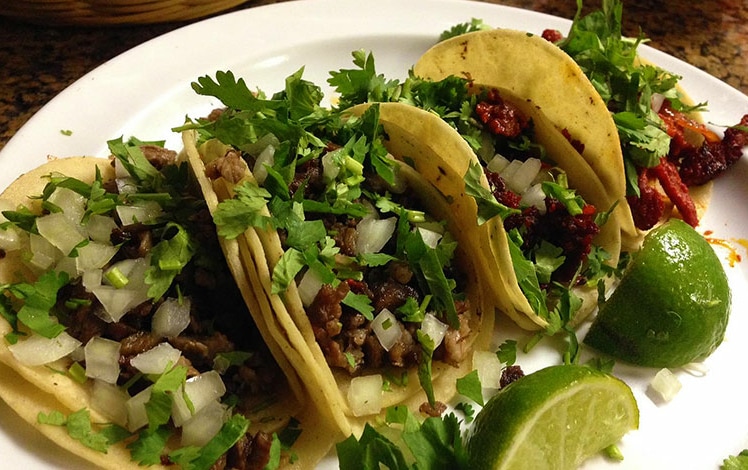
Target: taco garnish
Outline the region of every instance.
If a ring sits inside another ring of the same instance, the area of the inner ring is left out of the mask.
[[[616,208],[617,200],[607,193],[600,179],[569,142],[529,99],[520,99],[508,91],[479,86],[464,78],[453,76],[434,82],[410,75],[404,82],[389,81],[389,91],[375,96],[362,90],[372,89],[365,79],[385,81],[376,75],[372,57],[358,53],[354,61],[362,70],[343,70],[333,73],[330,83],[339,87],[341,107],[367,100],[394,100],[420,108],[440,117],[446,124],[438,136],[431,134],[431,138],[445,146],[438,160],[408,161],[421,173],[425,175],[453,202],[466,194],[476,199],[477,207],[471,215],[458,211],[467,218],[473,217],[472,225],[481,224],[485,239],[477,244],[484,249],[493,247],[493,259],[487,271],[503,281],[505,289],[497,291],[496,304],[522,327],[536,329],[541,326],[552,333],[571,321],[578,322],[596,306],[597,289],[609,281],[620,250],[620,221],[623,216]],[[581,294],[587,290],[583,307],[569,289]],[[465,179],[461,182],[446,177],[447,169]],[[469,219],[462,222],[469,227]]]
[[[304,396],[298,379],[261,336],[262,325],[253,322],[246,302],[249,291],[238,284],[223,257],[215,229],[199,191],[194,190],[187,164],[157,143],[115,139],[109,142],[113,159],[79,157],[55,159],[20,177],[3,192],[2,257],[0,261],[2,329],[0,396],[56,443],[104,468],[122,468],[179,464],[183,468],[208,468],[289,463],[290,454],[276,436],[302,408]]]
[[[221,199],[214,217],[221,237],[243,237],[254,264],[261,278],[257,289],[273,301],[274,310],[266,313],[291,335],[301,334],[304,342],[296,347],[305,364],[297,364],[302,378],[317,383],[344,435],[361,428],[354,417],[379,413],[382,408],[416,398],[431,408],[454,394],[454,380],[440,380],[468,362],[470,348],[490,318],[482,317],[479,292],[467,257],[458,257],[460,234],[449,230],[449,221],[439,220],[448,213],[446,202],[421,176],[394,160],[385,146],[378,107],[372,107],[358,117],[341,114],[320,105],[322,94],[319,86],[302,79],[302,69],[286,79],[285,89],[268,99],[263,93],[253,94],[229,72],[219,72],[215,79],[202,77],[192,86],[200,93],[222,98],[227,107],[183,127],[197,131],[193,166],[205,173]],[[367,407],[355,404],[365,392],[371,400]]]
[[[579,64],[610,110],[620,135],[626,172],[627,196],[637,228],[647,230],[669,217],[673,205],[679,217],[691,225],[696,226],[705,207],[708,188],[699,188],[725,172],[741,157],[748,142],[748,114],[735,126],[726,128],[723,137],[701,123],[698,114],[707,103],[694,104],[679,86],[680,77],[639,58],[638,46],[646,42],[646,37],[628,38],[623,36],[621,23],[623,6],[619,0],[603,0],[602,8],[585,16],[581,15],[581,3],[567,36],[555,31],[545,31],[544,35]],[[658,181],[661,191],[654,188],[653,181]]]
[[[612,193],[621,198],[623,209],[630,213],[623,225],[623,246],[627,251],[637,249],[645,232],[670,217],[677,216],[696,227],[707,206],[711,193],[711,181],[724,172],[741,157],[748,142],[748,113],[735,126],[726,127],[723,136],[703,124],[699,115],[707,103],[694,104],[679,84],[680,77],[642,59],[638,53],[639,46],[648,40],[642,33],[634,39],[622,35],[622,3],[618,0],[602,0],[602,8],[582,17],[582,2],[578,2],[578,10],[568,34],[549,29],[538,35],[503,29],[494,29],[477,20],[453,27],[450,31],[456,35],[436,45],[423,56],[415,66],[417,75],[437,79],[452,74],[470,77],[477,82],[508,88],[524,97],[531,97],[558,127],[568,133]],[[569,109],[582,111],[570,113]]]

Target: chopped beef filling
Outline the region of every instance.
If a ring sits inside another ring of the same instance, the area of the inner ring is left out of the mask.
[[[188,366],[188,375],[193,376],[211,369],[218,354],[236,351],[250,352],[250,357],[243,364],[231,366],[223,375],[228,397],[234,395],[240,398],[237,410],[247,412],[253,405],[253,397],[259,392],[268,393],[277,389],[277,384],[285,379],[252,322],[252,318],[222,256],[214,256],[221,253],[212,219],[204,204],[197,202],[199,208],[189,213],[181,224],[189,227],[190,233],[200,245],[201,249],[211,253],[195,259],[183,269],[176,279],[183,295],[190,297],[192,306],[190,323],[183,333],[173,338],[162,338],[150,332],[151,319],[160,302],[147,301],[133,308],[117,322],[109,323],[101,319],[105,315],[97,315],[97,310],[103,309],[95,297],[79,283],[65,285],[59,297],[59,310],[67,313],[61,319],[68,332],[84,344],[93,337],[98,336],[120,342],[120,386],[137,376],[139,372],[130,365],[131,358],[166,341],[182,352],[182,365]],[[256,436],[246,435],[213,468],[255,469],[263,467],[268,460],[271,438],[259,432]],[[122,246],[113,261],[147,256],[154,245],[154,230],[159,230],[158,225],[133,224],[118,227],[111,232],[111,243]],[[148,160],[159,168],[173,163],[176,154],[148,147],[143,149]],[[136,393],[151,384],[142,378],[129,388],[131,393]],[[83,299],[73,311],[64,306],[64,299]],[[116,192],[116,185],[107,183],[105,188]],[[178,293],[169,291],[168,296],[176,297]]]
[[[382,346],[367,319],[361,313],[341,303],[349,292],[369,296],[375,314],[386,308],[394,312],[410,298],[420,303],[423,295],[410,267],[405,262],[390,262],[385,267],[369,268],[364,272],[363,280],[342,282],[335,286],[324,284],[313,301],[306,310],[316,339],[330,366],[355,374],[366,368],[398,367],[408,368],[420,363],[421,347],[416,335],[420,323],[401,322],[402,334],[398,341],[387,351]],[[467,301],[457,301],[456,306],[460,322],[460,330],[448,330],[443,342],[434,352],[434,358],[453,365],[461,364],[467,353],[467,338],[470,332],[468,315],[469,305]],[[291,196],[301,190],[307,199],[317,199],[320,192],[325,189],[320,158],[313,158],[298,166],[289,187]],[[354,256],[357,237],[356,220],[327,214],[309,214],[321,219],[343,255]],[[379,178],[368,175],[362,186],[376,192],[384,184]],[[397,195],[398,202],[406,207],[418,208],[415,195]],[[214,160],[216,166],[223,166],[216,161],[225,158],[234,158],[232,150],[225,156]],[[254,163],[251,156],[244,154],[250,168]],[[286,235],[282,230],[278,233],[283,244]],[[217,178],[220,174],[212,172],[208,177]],[[383,251],[394,248],[386,246]],[[328,150],[335,150],[332,144]]]

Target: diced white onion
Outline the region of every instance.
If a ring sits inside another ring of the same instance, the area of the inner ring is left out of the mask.
[[[421,236],[426,246],[427,246],[433,249],[436,248],[443,235],[441,233],[428,229],[419,226],[417,229]]]
[[[144,374],[162,374],[169,368],[175,365],[181,356],[181,351],[173,347],[168,343],[164,342],[159,344],[152,348],[136,355],[130,360],[130,364]]]
[[[425,334],[433,340],[435,349],[441,344],[448,329],[448,325],[440,321],[432,313],[427,313],[424,317],[420,329]]]
[[[667,368],[664,368],[657,372],[657,373],[650,383],[650,387],[663,401],[667,402],[671,401],[680,390],[682,385],[678,378]]]
[[[18,229],[12,226],[5,227],[7,228],[0,229],[0,249],[1,249],[7,252],[14,251],[20,249],[22,245],[22,238],[21,234]]]
[[[389,351],[392,346],[394,346],[400,338],[402,334],[401,326],[392,312],[386,308],[381,310],[371,323],[371,327],[380,343],[385,350]]]
[[[357,233],[356,248],[357,254],[374,253],[378,253],[390,239],[394,233],[397,221],[395,217],[384,219],[380,219],[366,218],[360,221],[356,228]]]
[[[36,224],[39,234],[56,247],[64,254],[67,255],[78,245],[86,239],[82,235],[80,225],[71,222],[64,214],[59,212],[42,216],[36,219]]]
[[[226,419],[226,407],[218,401],[213,401],[208,404],[198,413],[183,424],[181,432],[181,445],[202,447],[219,432]]]
[[[100,243],[111,244],[111,233],[117,226],[115,220],[111,217],[105,216],[98,214],[92,214],[89,218],[85,227],[87,234],[90,239]]]
[[[22,246],[21,237],[21,232],[13,226],[9,226],[4,229],[0,229],[0,248],[7,252],[17,250]],[[7,218],[1,213],[4,211],[12,211],[16,210],[16,206],[10,201],[6,199],[0,199],[0,223],[6,222]]]
[[[522,194],[520,204],[524,207],[530,207],[532,206],[538,209],[541,214],[545,214],[546,210],[545,202],[546,196],[542,188],[542,184],[538,183],[531,186]]]
[[[138,185],[134,178],[128,176],[124,177],[118,177],[115,181],[118,193],[121,194],[132,194],[137,193],[138,189]]]
[[[528,158],[527,160],[516,165],[517,160],[513,161],[504,171],[500,173],[504,179],[509,189],[518,194],[523,194],[529,187],[535,179],[540,171],[541,167],[541,161],[536,158]],[[505,172],[508,173],[505,177]]]
[[[115,176],[117,178],[126,178],[131,177],[131,176],[125,166],[124,166],[119,158],[115,158],[114,160]]]
[[[101,319],[110,322],[117,322],[131,309],[148,299],[148,285],[144,283],[145,273],[148,268],[150,263],[148,258],[140,258],[138,259],[129,259],[120,261],[112,265],[110,269],[118,269],[129,281],[125,287],[119,289],[109,285],[104,284],[92,288],[91,292],[95,295],[102,305],[108,316]]]
[[[54,265],[57,261],[63,257],[63,253],[43,237],[32,232],[29,236],[29,246],[32,256],[30,260],[30,264],[38,268],[45,270]]]
[[[49,197],[47,201],[61,208],[63,216],[69,219],[72,224],[79,226],[80,224],[86,209],[86,203],[87,201],[85,197],[70,189],[62,187],[57,187]]]
[[[650,100],[650,104],[652,109],[655,113],[659,112],[665,99],[665,96],[659,93],[653,93],[651,96]]]
[[[94,380],[91,401],[92,407],[116,424],[125,427],[127,423],[128,414],[126,404],[130,397],[125,391],[116,385],[99,380]]]
[[[71,336],[67,332],[63,332],[53,338],[47,338],[40,335],[34,335],[7,347],[19,363],[30,366],[36,366],[51,363],[68,355],[81,345],[81,342]]]
[[[88,292],[92,292],[92,289],[96,287],[101,286],[102,274],[102,269],[94,269],[84,272],[81,277],[81,282],[84,287]]]
[[[280,142],[276,136],[271,133],[267,133],[254,142],[246,145],[242,147],[242,150],[255,157],[256,157],[265,149],[270,145],[276,148],[280,145]],[[213,139],[206,142],[205,146],[211,145],[217,148],[212,152],[207,152],[213,154],[214,158],[225,155],[227,147],[219,141],[215,139]]]
[[[483,388],[497,389],[499,388],[502,371],[502,364],[495,353],[488,351],[480,351],[476,350],[473,354],[473,369],[478,372],[479,379]]]
[[[163,212],[161,207],[156,201],[145,201],[135,205],[123,205],[117,206],[116,211],[123,225],[128,225],[140,222],[141,223],[151,222],[158,218]]]
[[[380,374],[374,374],[372,375],[355,377],[351,379],[347,396],[349,405],[354,416],[364,416],[378,413],[381,411],[383,400],[382,393],[383,379]]]
[[[227,390],[220,375],[215,371],[209,371],[188,379],[184,385],[184,392],[190,400],[196,414],[211,402],[220,399]],[[175,426],[179,427],[193,416],[188,406],[181,393],[174,393],[174,400],[172,408],[172,418]]]
[[[272,145],[267,145],[257,157],[252,172],[259,185],[263,185],[268,174],[267,166],[273,167],[274,163],[274,157],[275,147]]]
[[[78,249],[78,256],[75,258],[76,268],[79,274],[85,273],[90,270],[103,268],[114,256],[117,252],[118,248],[114,246],[105,244],[98,242],[91,241]]]
[[[106,285],[101,285],[91,289],[91,291],[96,297],[102,305],[108,317],[103,319],[108,322],[118,322],[127,312],[141,303],[148,299],[147,294],[147,290],[143,292],[137,290],[122,288],[124,289],[118,289],[112,286]]]
[[[693,376],[698,377],[702,377],[706,376],[709,371],[708,366],[702,362],[692,362],[682,366],[683,370]]]
[[[125,404],[127,412],[127,428],[131,433],[148,424],[148,418],[145,405],[150,399],[153,386],[151,385],[134,396],[129,399]]]
[[[308,269],[302,277],[302,278],[298,285],[298,291],[302,302],[305,307],[308,307],[312,303],[323,284],[318,274],[312,269]]]
[[[186,297],[180,300],[175,298],[169,298],[161,303],[154,314],[152,320],[152,332],[157,335],[169,338],[177,336],[189,325],[190,321],[191,300]]]
[[[330,183],[336,179],[340,171],[340,164],[336,161],[341,154],[346,151],[342,148],[339,148],[324,154],[321,159],[323,174],[323,181]]]
[[[505,170],[511,161],[504,157],[500,154],[496,154],[488,163],[487,166],[488,170],[496,173],[500,173]]]
[[[119,361],[120,343],[109,339],[98,337],[93,337],[84,347],[86,366],[86,376],[90,378],[98,379],[108,383],[116,383],[120,372]]]
[[[71,280],[80,277],[76,266],[76,258],[67,257],[63,257],[55,264],[54,269],[57,273],[64,272],[68,274]]]

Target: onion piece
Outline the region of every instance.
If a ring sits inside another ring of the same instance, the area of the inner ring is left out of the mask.
[[[434,341],[434,348],[438,347],[442,342],[445,335],[448,329],[448,325],[440,321],[432,313],[426,313],[419,329],[430,338]]]
[[[536,207],[541,214],[545,214],[546,210],[545,200],[546,196],[542,188],[542,182],[531,186],[522,194],[521,198],[520,205],[524,207]]]
[[[98,214],[91,214],[85,226],[88,237],[92,240],[97,242],[111,245],[111,234],[113,230],[117,228],[115,220],[111,217],[105,216]]]
[[[186,329],[190,322],[191,300],[187,297],[180,300],[175,298],[167,298],[157,309],[152,318],[152,332],[157,335],[169,338],[177,336]]]
[[[528,158],[527,160],[516,165],[517,160],[513,161],[501,174],[509,188],[510,189],[520,195],[525,192],[536,178],[541,169],[542,165],[540,160],[536,158]],[[505,172],[512,173],[505,176]],[[513,171],[509,171],[511,167]]]
[[[272,145],[267,145],[260,153],[257,157],[253,167],[252,172],[258,184],[263,185],[268,175],[267,165],[271,167],[274,165],[274,159],[275,147]]]
[[[483,388],[498,389],[500,386],[500,381],[502,373],[502,364],[495,353],[488,351],[476,351],[473,354],[473,369],[477,371],[479,379]]]
[[[43,237],[33,233],[29,233],[29,246],[32,256],[29,262],[32,266],[45,270],[49,269],[54,264],[63,257],[63,253]]]
[[[389,309],[383,308],[370,324],[372,329],[383,348],[388,351],[395,345],[402,335],[402,329],[401,325],[397,320],[394,314]]]
[[[126,392],[115,384],[111,384],[100,380],[94,380],[92,392],[91,403],[92,407],[116,424],[125,427],[128,419],[128,415],[126,403],[130,398]]]
[[[18,362],[24,365],[31,366],[36,366],[51,363],[68,355],[81,345],[81,342],[71,336],[64,331],[53,338],[47,338],[43,336],[34,334],[25,339],[7,347]]]
[[[53,204],[61,209],[63,215],[75,226],[80,226],[81,222],[85,213],[87,201],[85,197],[70,189],[63,187],[57,187],[47,199],[48,202]]]
[[[80,225],[73,223],[62,213],[58,212],[41,216],[36,219],[36,224],[39,234],[49,242],[60,250],[64,255],[68,255],[77,246],[87,239],[82,235]]]
[[[189,399],[196,414],[211,402],[219,399],[226,393],[226,387],[217,371],[209,371],[188,379],[184,385],[183,390]],[[172,419],[176,427],[179,427],[192,417],[193,415],[181,393],[178,392],[174,394],[174,399],[172,407]]]
[[[443,236],[441,233],[419,226],[417,229],[425,245],[430,248],[435,249]]]
[[[327,183],[335,181],[340,171],[340,163],[336,160],[340,159],[346,150],[343,148],[339,148],[326,153],[322,156],[321,161],[323,172],[323,180]]]
[[[665,96],[659,93],[653,93],[650,98],[650,105],[652,109],[653,112],[658,113],[660,110],[665,100]]]
[[[144,374],[162,374],[169,368],[175,365],[181,356],[181,351],[175,348],[168,343],[163,342],[148,350],[138,354],[130,359],[130,364]]]
[[[664,368],[657,372],[657,373],[650,383],[649,386],[653,392],[655,392],[663,401],[668,402],[672,400],[682,387],[682,385],[678,378],[668,368]]]
[[[131,309],[148,299],[148,285],[144,282],[146,272],[150,264],[149,258],[140,258],[122,260],[112,265],[110,269],[116,268],[121,274],[129,280],[124,288],[118,289],[112,286],[103,284],[90,290],[101,303],[107,315],[101,319],[110,322],[117,322]]]
[[[299,295],[304,306],[307,307],[313,302],[322,286],[323,283],[319,275],[312,269],[308,269],[304,274],[298,284],[298,289]]]
[[[145,406],[146,403],[150,400],[153,386],[151,385],[132,397],[124,404],[127,412],[127,428],[130,432],[134,432],[144,426],[148,424],[148,418]]]
[[[490,171],[501,174],[507,167],[511,161],[504,157],[500,154],[495,154],[492,159],[488,162],[487,167]]]
[[[347,397],[349,405],[354,416],[364,416],[379,413],[382,407],[383,401],[382,393],[383,379],[380,374],[374,374],[372,375],[356,377],[351,379]]]
[[[181,445],[202,447],[219,432],[226,420],[227,412],[225,406],[216,400],[208,404],[191,418],[183,423],[181,433]]]
[[[114,256],[117,252],[118,248],[114,246],[101,243],[99,242],[92,241],[78,249],[78,255],[75,259],[75,265],[78,273],[82,274],[93,269],[99,269],[104,267]]]
[[[356,254],[374,253],[378,253],[390,239],[394,233],[397,222],[397,218],[392,217],[385,219],[365,218],[359,222],[356,228],[357,235],[356,246]]]
[[[128,225],[136,223],[147,223],[156,220],[163,212],[162,208],[156,201],[144,201],[136,205],[120,205],[116,207],[116,211],[119,218],[123,225]]]
[[[90,378],[98,379],[108,383],[116,384],[120,371],[119,361],[120,353],[120,343],[109,339],[98,337],[92,337],[84,347],[86,367],[86,376]]]

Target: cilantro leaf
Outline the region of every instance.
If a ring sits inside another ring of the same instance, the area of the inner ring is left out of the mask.
[[[235,197],[231,199],[227,199],[219,203],[213,218],[218,231],[219,235],[227,239],[235,239],[250,227],[265,228],[272,225],[272,219],[262,213],[271,196],[268,191],[251,182],[244,182],[234,187]]]
[[[17,319],[37,334],[49,338],[53,338],[60,334],[66,328],[59,324],[52,312],[56,304],[58,291],[69,283],[69,275],[65,272],[47,271],[38,278],[34,284],[21,283],[6,287],[7,291],[17,298],[21,299],[25,302],[17,312]],[[3,316],[10,313],[6,312]]]
[[[469,164],[468,170],[464,178],[466,193],[474,198],[478,206],[478,224],[481,225],[498,215],[502,220],[508,216],[515,213],[519,213],[518,209],[512,209],[497,201],[489,189],[485,188],[481,183],[481,177],[483,174],[483,168],[479,163],[475,162]]]
[[[471,32],[491,29],[492,27],[484,22],[482,19],[472,18],[470,22],[460,23],[452,27],[448,30],[443,31],[440,35],[438,41],[441,42],[454,37]]]
[[[153,299],[159,299],[167,292],[175,278],[189,262],[195,253],[196,247],[187,230],[183,227],[175,223],[168,223],[164,230],[168,234],[172,229],[176,232],[169,238],[162,239],[151,251],[151,264],[146,273],[146,283],[150,285],[148,292],[148,296]]]
[[[482,391],[482,385],[479,378],[477,370],[474,370],[463,377],[457,379],[456,384],[458,393],[472,400],[483,407],[484,401]]]
[[[371,321],[374,317],[373,313],[374,309],[368,296],[360,294],[355,294],[351,292],[348,292],[341,302],[345,305],[352,308],[362,314],[366,319]]]

